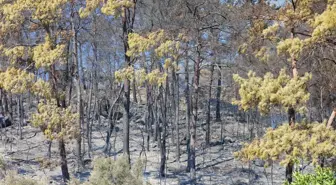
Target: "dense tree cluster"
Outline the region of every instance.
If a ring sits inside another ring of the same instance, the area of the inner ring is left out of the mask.
[[[89,180],[91,184],[142,184],[141,168],[131,167],[131,155],[137,155],[130,151],[132,127],[142,121],[144,126],[142,152],[151,150],[151,143],[156,143],[160,150],[158,173],[161,179],[167,175],[167,142],[172,140],[176,162],[181,163],[180,157],[186,152],[186,171],[190,173],[191,184],[195,184],[197,180],[197,153],[199,146],[211,148],[212,136],[212,123],[221,122],[221,141],[223,141],[222,125],[227,121],[222,106],[223,102],[240,106],[241,112],[236,111],[237,117],[244,112],[247,116],[253,112],[257,115],[263,116],[287,110],[288,122],[276,128],[269,129],[262,137],[256,138],[236,153],[236,157],[244,161],[260,159],[270,162],[280,162],[286,166],[286,178],[291,183],[295,163],[301,158],[324,166],[324,161],[336,157],[335,145],[336,134],[332,123],[336,114],[336,88],[335,83],[336,61],[336,0],[288,0],[284,1],[226,0],[54,0],[0,0],[0,113],[10,119],[17,126],[19,139],[24,139],[24,126],[28,122],[42,131],[51,148],[51,142],[57,142],[63,180],[67,182],[71,179],[68,167],[67,145],[74,141],[77,172],[85,167],[84,158],[93,158],[92,132],[104,123],[108,125],[105,136],[104,154],[110,157],[112,145],[111,138],[119,122],[122,122],[122,150],[124,157],[119,162],[109,158],[97,160]],[[37,184],[23,177],[10,174],[3,181],[12,184]],[[135,113],[140,106],[143,110],[143,121],[135,120]],[[200,138],[197,130],[200,125],[204,129],[205,138]],[[302,123],[296,123],[298,115],[305,117]],[[186,147],[182,146],[182,140],[186,142]],[[72,178],[74,184],[79,182]]]

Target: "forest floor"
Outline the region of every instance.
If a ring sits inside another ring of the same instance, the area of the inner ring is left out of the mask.
[[[245,164],[235,159],[233,153],[241,148],[242,144],[246,140],[248,133],[246,124],[236,122],[232,117],[223,117],[223,122],[211,122],[211,139],[212,143],[211,147],[205,148],[204,145],[205,132],[201,124],[197,129],[197,151],[196,155],[197,167],[197,183],[206,185],[211,184],[218,185],[273,184],[283,184],[285,171],[283,167],[276,165],[272,168],[264,168],[262,164],[253,163]],[[28,175],[34,178],[40,178],[42,177],[50,179],[50,184],[61,184],[62,179],[60,167],[56,165],[50,165],[45,169],[48,160],[47,155],[48,145],[45,138],[38,128],[34,128],[28,125],[23,130],[23,140],[17,140],[17,129],[14,127],[9,127],[1,131],[0,152],[8,163],[8,167],[17,171],[22,174]],[[150,151],[142,152],[143,146],[143,125],[132,122],[131,125],[130,145],[131,157],[132,162],[136,161],[140,154],[146,159],[144,178],[153,185],[162,184],[176,185],[189,184],[189,173],[186,172],[186,145],[181,144],[181,156],[180,161],[177,161],[176,154],[176,144],[172,144],[171,136],[167,141],[167,176],[163,178],[158,177],[158,171],[160,163],[160,151],[157,142],[151,142]],[[93,158],[106,155],[101,151],[104,147],[107,127],[107,122],[105,119],[100,126],[95,125],[93,131]],[[75,143],[71,142],[66,144],[69,168],[72,175],[83,180],[87,179],[92,169],[90,163],[86,164],[86,169],[80,173],[75,173],[76,168],[75,163],[76,159],[75,154]],[[120,128],[118,132],[114,132],[111,141],[112,143],[111,156],[118,157],[122,155],[122,125],[118,122],[116,126]],[[58,158],[58,143],[52,142],[52,159],[56,162]],[[181,126],[180,132],[182,140],[185,135],[186,128]],[[221,123],[224,127],[223,131],[224,141],[220,143],[221,131]],[[185,125],[183,119],[180,125]]]

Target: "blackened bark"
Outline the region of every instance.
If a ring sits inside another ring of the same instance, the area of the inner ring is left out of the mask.
[[[74,34],[72,40],[72,56],[71,54],[73,65],[75,65],[75,74],[74,79],[76,83],[77,97],[77,111],[79,115],[78,124],[79,133],[80,133],[76,139],[77,143],[76,142],[76,147],[77,167],[77,171],[79,171],[83,168],[82,151],[82,134],[83,114],[82,99],[81,90],[80,69],[80,65],[78,59],[77,44],[77,32],[75,28],[75,19],[74,21],[75,12],[72,12],[71,19],[71,27],[72,31]],[[74,11],[74,7],[72,7],[72,11]],[[74,6],[74,4],[71,5]]]
[[[186,116],[187,132],[186,136],[187,144],[187,167],[186,171],[189,172],[190,170],[190,129],[191,111],[191,103],[190,99],[191,99],[190,95],[189,78],[189,62],[188,58],[187,58],[185,62],[185,81],[186,85],[185,92],[186,109]],[[188,53],[185,55],[188,57]]]
[[[179,117],[179,96],[179,76],[176,72],[175,75],[174,75],[176,79],[174,80],[175,92],[175,100],[174,98],[175,106],[175,122],[176,132],[176,136],[177,144],[176,142],[177,152],[177,159],[179,162],[180,158],[180,138]]]
[[[288,110],[288,122],[291,127],[294,127],[295,125],[295,112],[294,108],[290,107]]]
[[[136,6],[137,0],[133,0],[134,6],[133,4],[132,10],[132,12],[130,8],[123,7],[122,10],[122,26],[123,36],[122,34],[124,49],[124,54],[126,67],[130,67],[131,65],[131,59],[127,54],[128,49],[129,51],[128,38],[128,33],[132,33],[133,27],[135,20]],[[124,122],[124,126],[123,151],[124,155],[127,155],[129,163],[130,163],[130,157],[129,140],[130,124],[129,126],[130,110],[130,87],[131,85],[130,80],[126,79],[124,81],[124,103],[123,101],[124,109],[124,116],[123,120]]]
[[[293,162],[289,162],[286,167],[286,179],[290,184],[292,182],[293,172],[294,166]]]
[[[66,157],[66,153],[65,144],[63,139],[62,137],[59,141],[59,149],[61,160],[61,168],[63,180],[65,183],[70,180],[70,177],[68,169],[67,161]]]
[[[17,112],[19,121],[18,125],[19,137],[20,141],[22,138],[22,134],[23,118],[23,109],[22,105],[23,107],[22,103],[23,105],[22,99],[22,95],[18,95],[17,100]]]
[[[217,75],[218,77],[217,85],[216,100],[216,120],[217,122],[221,121],[220,106],[221,89],[221,79],[222,77],[220,69],[221,71],[221,67],[219,67]]]
[[[213,74],[214,70],[214,66],[212,63],[210,70],[210,79],[208,93],[209,98],[208,96],[207,109],[207,111],[206,116],[207,114],[206,121],[206,136],[205,138],[206,146],[210,146],[210,123],[211,117],[210,110],[211,112],[210,108],[211,98],[212,90]]]
[[[198,47],[197,49],[197,54],[195,63],[194,68],[194,83],[193,81],[194,88],[193,103],[192,101],[193,111],[193,119],[191,123],[191,127],[190,134],[191,138],[190,139],[190,166],[191,180],[192,184],[196,184],[196,129],[198,117],[198,109],[199,83],[199,79],[201,56],[199,49]]]
[[[161,105],[163,105],[161,109],[162,121],[162,129],[163,127],[161,138],[161,145],[160,149],[161,153],[160,168],[160,177],[165,177],[166,158],[166,144],[167,126],[167,108],[168,90],[168,77],[166,80],[166,88],[164,91],[164,96],[163,93],[163,89],[164,88],[160,87],[160,93],[162,97],[161,100]]]
[[[137,79],[133,78],[132,85],[132,89],[133,101],[136,103],[138,103],[137,98],[137,96],[136,93],[137,95],[136,91],[137,87],[136,89],[136,80]],[[133,71],[134,74],[133,75],[135,76],[135,71]]]

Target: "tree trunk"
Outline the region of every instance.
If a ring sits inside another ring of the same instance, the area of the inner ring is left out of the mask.
[[[135,21],[136,5],[137,0],[133,0],[134,6],[132,7],[133,11],[130,10],[130,8],[123,7],[122,10],[122,24],[123,38],[124,54],[126,67],[130,67],[131,65],[131,60],[129,56],[127,54],[128,49],[129,51],[128,38],[128,33],[132,33],[134,21]],[[124,112],[124,132],[123,145],[123,149],[124,155],[127,155],[129,163],[130,163],[130,159],[129,140],[129,129],[130,107],[130,87],[131,85],[130,80],[126,79],[124,81]]]
[[[12,121],[13,121],[12,114],[9,109],[9,103],[8,99],[7,92],[3,91],[4,105],[4,109],[5,115],[3,116],[9,116],[11,120]]]
[[[11,93],[9,95],[9,111],[11,119],[12,121],[13,119],[13,112],[14,114],[13,105],[13,97]]]
[[[137,90],[136,85],[136,80],[137,79],[133,78],[132,83],[132,87],[133,101],[136,103],[138,103],[137,99],[137,95],[136,90]],[[133,71],[133,75],[135,76],[135,68]]]
[[[176,72],[174,76],[176,79],[174,80],[175,92],[175,100],[174,98],[175,106],[175,120],[176,134],[176,138],[177,144],[176,142],[177,156],[177,160],[180,161],[180,139],[179,118],[179,86],[179,76]]]
[[[186,171],[189,172],[190,170],[190,129],[191,111],[191,101],[189,83],[189,62],[188,57],[185,62],[185,79],[186,87],[185,92],[186,110],[186,120],[187,132],[186,136],[187,144],[187,167]],[[185,55],[188,56],[188,53]]]
[[[4,111],[3,95],[3,89],[0,88],[0,112],[2,116],[5,116]]]
[[[23,113],[22,109],[23,111],[22,105],[23,107],[22,102],[22,95],[18,95],[17,100],[17,109],[18,119],[18,123],[19,139],[21,140],[23,138],[22,135],[23,117]]]
[[[76,144],[76,151],[77,163],[78,167],[77,170],[79,171],[83,168],[82,153],[82,129],[83,117],[82,100],[81,89],[80,70],[80,65],[78,61],[77,42],[77,31],[75,30],[75,26],[74,17],[75,13],[73,12],[72,12],[71,21],[71,25],[72,31],[74,35],[72,39],[72,61],[76,68],[75,78],[77,93],[77,111],[79,115],[78,123],[79,135],[76,139],[77,143]],[[73,8],[72,6],[73,10],[72,11],[74,11],[74,6]]]
[[[66,157],[66,153],[65,144],[63,139],[62,137],[59,141],[59,149],[61,161],[61,168],[63,180],[65,183],[70,180],[70,177],[68,169],[67,161]]]
[[[207,114],[206,121],[206,136],[205,138],[206,146],[210,146],[210,125],[211,115],[210,113],[211,109],[210,111],[211,105],[210,107],[211,100],[212,88],[213,76],[214,68],[214,64],[211,65],[210,74],[210,79],[208,93],[209,97],[208,98],[207,107],[207,111],[206,116]]]
[[[47,156],[50,161],[51,158],[51,153],[52,141],[50,140],[47,141],[48,147]]]
[[[152,96],[150,84],[146,81],[145,83],[146,89],[147,108],[146,126],[147,137],[146,140],[146,150],[149,151],[150,139],[151,134],[153,133],[152,130],[152,126],[154,118],[153,117],[153,109],[152,111],[153,104],[152,106],[153,101],[152,100]],[[146,71],[146,74],[148,74],[148,70],[144,63],[144,67]],[[144,61],[146,61],[146,57],[144,54]]]
[[[286,167],[286,179],[290,184],[292,181],[292,177],[294,166],[293,162],[289,162]]]
[[[292,181],[292,179],[293,173],[294,165],[293,161],[291,161],[287,164],[286,169],[286,178],[289,183],[293,182]],[[288,120],[289,124],[293,129],[295,125],[295,110],[293,107],[289,107],[288,112]],[[293,77],[293,78],[297,78],[298,76],[297,63],[297,59],[293,56],[291,56],[292,73]],[[291,31],[291,39],[294,39],[294,28],[292,28]],[[295,12],[295,8],[293,6],[293,8]]]
[[[193,85],[194,83],[194,87],[193,104],[192,102],[193,108],[193,119],[191,123],[191,127],[190,134],[191,135],[190,142],[190,166],[191,180],[192,184],[196,184],[196,129],[198,117],[198,110],[199,82],[200,65],[201,59],[201,55],[198,47],[197,49],[197,54],[195,63],[194,68],[194,79]]]
[[[327,123],[327,128],[331,128],[332,126],[332,124],[334,120],[336,113],[336,108],[334,108],[331,114]]]
[[[130,158],[129,141],[129,137],[130,127],[129,123],[130,107],[130,82],[127,78],[124,82],[124,103],[123,102],[124,108],[124,113],[123,117],[124,125],[123,132],[124,130],[123,141],[123,151],[124,155],[127,155],[130,162]]]
[[[162,109],[161,107],[162,123],[162,130],[163,128],[161,139],[161,145],[160,149],[161,153],[160,168],[160,177],[165,177],[166,161],[166,147],[167,123],[167,108],[168,90],[169,83],[168,82],[168,78],[166,78],[166,88],[164,91],[164,96],[163,93],[163,89],[164,88],[160,87],[161,101],[161,105],[163,105]]]
[[[91,71],[90,78],[90,82],[89,97],[87,109],[87,118],[86,129],[86,133],[88,148],[88,157],[91,158],[91,148],[92,150],[91,134],[92,132],[90,124],[91,122],[91,110],[92,96],[93,82],[92,77],[92,73]]]
[[[216,120],[217,122],[221,121],[220,106],[221,90],[221,77],[222,79],[221,71],[221,67],[219,67],[217,75],[218,75],[217,87],[216,100]]]

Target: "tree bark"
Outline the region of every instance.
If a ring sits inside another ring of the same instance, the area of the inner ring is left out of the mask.
[[[201,55],[198,47],[197,50],[197,54],[195,63],[194,68],[194,79],[193,85],[194,85],[193,106],[193,119],[191,123],[191,127],[190,134],[191,135],[190,142],[190,166],[191,180],[192,184],[196,184],[196,129],[198,117],[198,110],[199,82],[199,75],[200,69]]]
[[[331,128],[332,126],[332,124],[336,115],[336,108],[334,108],[331,114],[327,123],[327,128]]]
[[[220,106],[221,89],[221,80],[222,76],[221,73],[221,68],[220,65],[218,70],[217,77],[218,75],[217,85],[216,100],[216,121],[219,122],[221,121]]]
[[[134,21],[135,21],[136,6],[137,0],[133,0],[134,4],[132,8],[133,9],[131,12],[130,8],[123,7],[122,10],[122,26],[123,36],[122,34],[124,49],[124,54],[126,67],[130,67],[131,65],[131,60],[129,56],[127,54],[128,49],[129,51],[128,38],[128,33],[132,33]],[[129,132],[130,104],[130,87],[131,85],[130,80],[126,79],[124,81],[124,116],[123,122],[124,120],[124,128],[123,149],[123,153],[128,156],[128,160],[130,164],[130,160],[129,139]]]
[[[86,134],[88,149],[88,157],[91,158],[91,149],[92,149],[91,134],[92,132],[90,122],[91,124],[91,111],[92,95],[93,84],[92,81],[93,83],[92,76],[92,72],[91,70],[90,79],[89,94],[89,98],[88,102],[87,111]]]
[[[294,165],[293,161],[291,161],[287,164],[286,169],[286,178],[289,183],[293,182],[292,181],[292,179],[293,173]],[[293,107],[289,107],[288,112],[288,120],[289,124],[293,129],[295,125],[295,110]],[[291,57],[292,72],[293,78],[297,78],[298,76],[297,64],[297,60],[293,54]],[[291,39],[294,39],[294,26],[291,30]],[[295,7],[293,7],[293,8],[295,12]]]
[[[77,46],[78,42],[77,41],[77,32],[75,28],[75,24],[74,15],[75,17],[74,7],[72,7],[71,24],[72,31],[74,34],[72,40],[72,59],[73,63],[76,67],[75,71],[76,71],[74,79],[76,84],[77,96],[77,111],[79,115],[78,123],[79,135],[76,139],[77,143],[76,144],[76,151],[77,163],[78,167],[77,170],[79,171],[83,168],[82,153],[82,132],[83,116],[82,97],[81,90],[80,69],[80,65],[78,61],[78,57]],[[74,4],[71,5],[74,6]]]
[[[206,146],[210,146],[210,125],[211,115],[210,113],[211,109],[210,111],[211,105],[210,107],[211,100],[212,88],[213,76],[214,68],[214,64],[212,64],[210,70],[210,79],[209,83],[208,96],[209,96],[208,98],[207,107],[207,111],[206,116],[207,114],[206,121],[206,136],[205,138]]]
[[[185,81],[186,85],[185,92],[186,110],[186,120],[187,132],[186,136],[187,144],[187,167],[186,171],[189,172],[190,170],[190,134],[190,130],[191,112],[191,100],[189,82],[189,65],[188,54],[188,50],[186,54],[187,57],[185,61]]]
[[[286,167],[286,179],[290,184],[292,181],[292,177],[294,166],[293,162],[289,162]]]
[[[61,168],[63,180],[65,183],[70,180],[70,177],[68,169],[67,161],[66,157],[66,153],[65,144],[63,139],[62,137],[59,141],[59,149],[61,160]]]
[[[176,136],[176,141],[177,160],[180,161],[180,138],[179,117],[179,109],[180,111],[179,104],[179,77],[178,73],[174,72],[176,73],[172,76],[175,77],[174,83],[175,91],[175,96],[174,100],[175,104],[175,118]]]
[[[18,123],[19,139],[21,140],[23,138],[22,135],[23,117],[23,110],[22,105],[23,107],[22,103],[23,105],[22,99],[22,95],[18,95],[17,100],[17,112],[19,121]]]
[[[137,95],[136,90],[137,90],[136,85],[136,80],[137,79],[133,78],[132,83],[132,87],[133,101],[136,103],[138,103],[137,99]],[[135,70],[133,70],[133,74],[135,77]]]
[[[166,78],[166,86],[165,90],[163,90],[163,87],[160,87],[161,101],[161,105],[163,105],[161,109],[162,121],[162,130],[163,128],[161,139],[161,145],[160,149],[161,153],[160,168],[160,177],[165,177],[166,161],[166,147],[167,123],[167,107],[168,91],[169,87],[168,89],[169,84],[168,82],[168,78]],[[164,95],[163,96],[163,91],[164,91]]]

